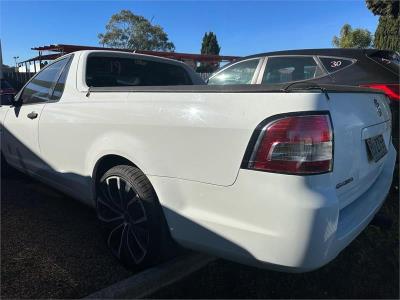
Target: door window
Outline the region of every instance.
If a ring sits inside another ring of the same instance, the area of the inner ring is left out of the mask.
[[[51,98],[52,101],[58,101],[61,97],[63,93],[67,76],[68,74],[70,65],[72,61],[72,59],[69,59],[67,63],[63,69],[62,68],[62,72],[54,88]]]
[[[39,103],[48,101],[51,92],[59,77],[60,73],[69,60],[69,58],[64,58],[54,63],[49,65],[35,76],[31,80],[25,87],[21,95],[22,103],[24,104]]]
[[[228,85],[247,84],[251,84],[255,72],[260,60],[259,58],[255,58],[257,59],[252,59],[236,63],[219,72],[215,75],[210,78],[208,82],[209,85]]]
[[[262,84],[276,84],[290,82],[307,80],[322,76],[324,74],[321,68],[317,64],[312,56],[286,56],[282,57],[268,57],[266,67],[262,80]]]

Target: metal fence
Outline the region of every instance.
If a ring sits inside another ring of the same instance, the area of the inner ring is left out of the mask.
[[[3,74],[4,78],[17,90],[20,90],[25,84],[35,73],[31,72],[26,73],[22,72],[4,71]]]
[[[8,71],[4,71],[3,74],[4,78],[6,78],[9,83],[17,90],[20,90],[25,84],[35,73],[33,72],[20,72]],[[212,73],[198,73],[203,80],[205,81],[210,77]]]
[[[212,74],[213,73],[198,73],[201,78],[205,81],[209,80],[208,79]]]

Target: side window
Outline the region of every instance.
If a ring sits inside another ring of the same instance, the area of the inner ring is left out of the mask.
[[[354,63],[354,61],[350,59],[341,58],[329,57],[319,57],[319,58],[326,70],[330,73],[340,70]]]
[[[131,86],[158,86],[181,85],[191,85],[192,83],[190,76],[184,68],[176,64],[154,61],[145,59],[124,57],[104,56],[90,55],[87,61],[86,76],[86,85],[93,87]]]
[[[210,78],[208,82],[209,85],[224,85],[247,84],[251,84],[252,79],[260,60],[259,58],[255,59],[252,59],[236,63],[229,67],[228,67]]]
[[[71,66],[72,59],[70,58],[65,66],[62,70],[62,72],[55,86],[52,94],[50,98],[50,100],[54,101],[58,101],[61,97],[63,93],[67,76],[68,75],[70,64]]]
[[[48,101],[50,96],[49,94],[52,88],[55,84],[59,77],[61,71],[69,60],[69,58],[65,58],[50,65],[38,73],[25,87],[22,93],[21,97],[23,104],[37,103],[44,102]]]
[[[276,84],[297,81],[307,80],[322,76],[324,73],[318,65],[312,56],[285,56],[281,57],[268,57],[265,70],[262,81],[262,84]]]

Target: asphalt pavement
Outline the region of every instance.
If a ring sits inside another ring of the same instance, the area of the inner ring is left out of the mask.
[[[122,267],[110,253],[102,236],[94,210],[60,193],[37,181],[10,168],[2,171],[1,186],[1,298],[78,298],[83,297],[130,276],[132,272]]]

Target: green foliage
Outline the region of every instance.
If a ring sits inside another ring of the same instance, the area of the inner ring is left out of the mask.
[[[375,31],[374,47],[378,49],[397,51],[400,51],[400,17],[395,18],[388,16],[381,16],[379,19],[379,23],[376,32]]]
[[[119,48],[137,50],[168,51],[174,51],[175,47],[173,43],[169,41],[167,33],[165,33],[162,27],[158,25],[152,25],[151,22],[142,16],[136,15],[129,10],[122,10],[118,13],[113,15],[106,26],[106,33],[98,35],[99,41],[100,44],[115,48]]]
[[[219,45],[216,35],[212,32],[206,32],[203,37],[201,49],[201,54],[208,54],[219,55],[221,47]],[[199,67],[197,68],[197,72],[203,72],[210,73],[218,69],[219,65],[220,64],[201,63]]]
[[[400,19],[399,12],[400,0],[366,0],[367,7],[371,10],[374,15],[380,15],[379,23],[374,36],[374,47],[378,49],[397,51],[400,51]]]
[[[349,24],[345,24],[341,29],[339,37],[335,36],[333,38],[332,43],[335,47],[344,48],[367,48],[371,47],[372,41],[372,36],[369,30],[359,28],[353,29]]]
[[[208,32],[210,33],[205,33],[203,39],[201,49],[201,54],[210,54],[219,55],[221,49],[218,43],[216,35],[212,32]]]
[[[368,8],[372,11],[374,15],[387,16],[398,17],[399,15],[399,4],[400,4],[399,0],[366,0],[366,4]]]

